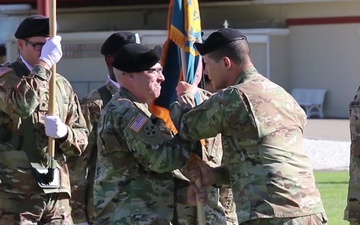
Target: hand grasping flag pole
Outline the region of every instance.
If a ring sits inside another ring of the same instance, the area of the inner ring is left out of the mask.
[[[194,49],[193,44],[196,42],[201,42],[201,22],[198,0],[170,0],[168,16],[168,38],[164,46],[164,49],[162,57],[163,73],[165,77],[165,80],[162,84],[161,94],[150,107],[150,111],[156,116],[163,119],[171,130],[175,133],[178,133],[170,117],[169,108],[170,104],[174,102],[176,98],[176,93],[175,89],[179,80],[184,80],[192,85],[196,79],[196,72],[201,62],[200,54]],[[199,225],[205,225],[205,215],[203,205],[198,202],[197,205],[197,215]],[[196,155],[192,153],[190,160],[198,160]],[[201,187],[201,181],[197,180],[195,183],[197,187]],[[195,102],[200,103],[196,95]]]

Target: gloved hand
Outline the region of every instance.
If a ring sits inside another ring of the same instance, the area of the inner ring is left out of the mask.
[[[61,138],[66,136],[68,131],[67,129],[67,125],[63,123],[59,117],[58,116],[54,116],[46,115],[41,118],[44,120],[45,130],[46,135],[50,137],[57,138]]]
[[[43,61],[47,64],[48,64],[50,68],[58,62],[61,58],[63,54],[62,52],[61,45],[61,36],[57,36],[50,38],[44,45],[41,51],[41,54],[39,59]]]

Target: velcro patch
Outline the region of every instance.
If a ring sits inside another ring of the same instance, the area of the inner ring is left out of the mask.
[[[152,124],[148,126],[145,126],[145,135],[149,137],[156,136],[157,132],[156,134],[155,126]]]
[[[0,77],[1,77],[14,69],[7,67],[6,67],[0,67]]]
[[[134,120],[129,127],[131,129],[136,132],[139,132],[146,123],[148,120],[149,119],[145,116],[141,114],[139,114]]]

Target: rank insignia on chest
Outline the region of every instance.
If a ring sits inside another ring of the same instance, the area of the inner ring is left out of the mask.
[[[145,131],[145,135],[149,137],[157,135],[156,134],[155,126],[153,125],[148,125],[150,126],[145,126],[144,129]]]
[[[130,126],[129,128],[136,132],[139,132],[146,123],[148,121],[147,117],[146,117],[143,115],[139,114],[133,121]]]

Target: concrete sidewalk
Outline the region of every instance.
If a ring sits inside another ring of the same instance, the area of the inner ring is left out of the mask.
[[[350,136],[349,119],[308,119],[308,121],[304,131],[304,137],[310,139],[326,140],[339,141],[345,141],[350,142]]]
[[[350,161],[350,136],[349,119],[308,119],[308,122],[305,128],[304,135],[305,138],[304,141],[305,150],[310,159],[312,167],[316,170],[348,170]]]

